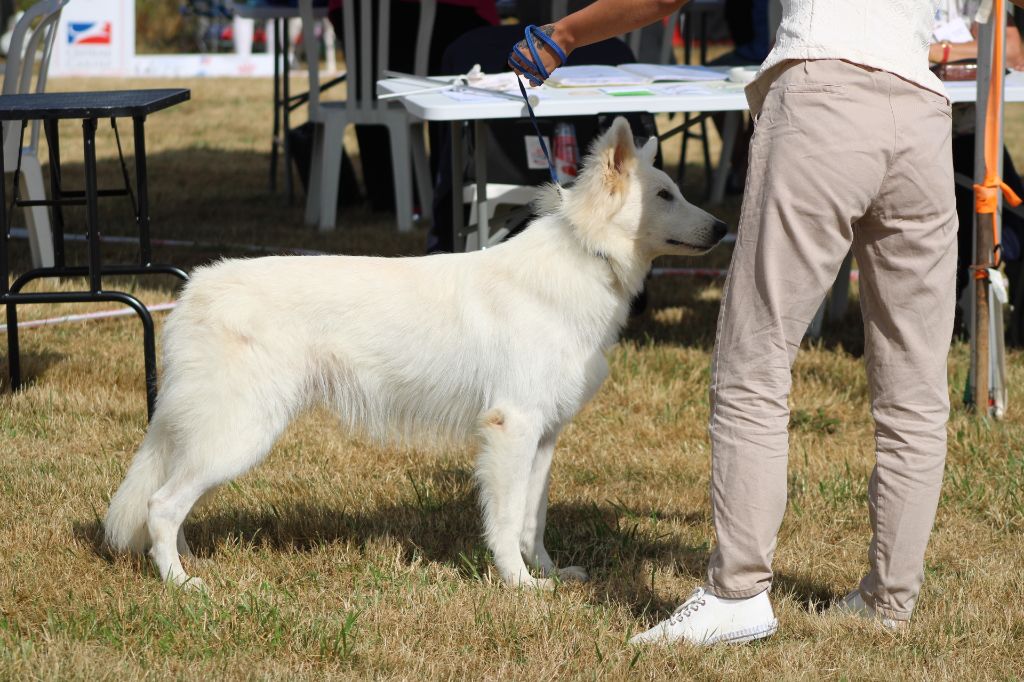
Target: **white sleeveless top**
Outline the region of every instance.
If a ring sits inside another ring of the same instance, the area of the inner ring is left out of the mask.
[[[775,65],[787,60],[839,59],[889,72],[939,94],[946,94],[942,83],[929,69],[928,52],[940,0],[781,0],[783,13],[775,45],[759,71],[759,77]]]

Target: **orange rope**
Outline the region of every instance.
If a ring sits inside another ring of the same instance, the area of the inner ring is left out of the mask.
[[[995,21],[991,72],[985,117],[985,143],[984,148],[985,176],[982,184],[974,184],[975,208],[977,214],[992,214],[993,244],[992,266],[998,266],[1000,259],[999,227],[996,215],[998,207],[998,198],[1001,191],[1006,202],[1012,206],[1021,205],[1021,200],[1012,189],[1002,180],[997,171],[1002,157],[1000,107],[1003,91],[1004,53],[1004,0],[993,0],[992,12],[989,21]],[[988,274],[984,271],[987,266],[977,265],[975,269],[975,278],[984,279]]]

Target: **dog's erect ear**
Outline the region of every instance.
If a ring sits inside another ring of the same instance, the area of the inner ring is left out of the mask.
[[[605,177],[605,181],[614,192],[620,179],[631,172],[637,163],[637,153],[631,129],[625,118],[617,117],[610,128],[598,139],[596,146],[596,155],[600,159]]]
[[[658,146],[658,138],[655,136],[651,136],[639,151],[640,160],[647,165],[653,165],[657,156]]]

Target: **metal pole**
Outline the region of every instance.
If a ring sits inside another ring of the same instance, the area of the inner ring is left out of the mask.
[[[489,208],[487,198],[487,147],[486,142],[487,128],[486,121],[479,119],[474,123],[475,153],[474,168],[476,179],[477,227],[478,245],[479,249],[486,249],[490,243]]]
[[[150,222],[148,188],[148,172],[146,162],[145,131],[145,115],[139,115],[133,119],[136,177],[136,190],[138,198],[136,222],[140,240],[140,251],[141,265],[146,266],[152,265],[152,251],[150,233]]]
[[[95,293],[102,291],[102,281],[100,231],[97,204],[98,193],[95,142],[95,134],[97,126],[97,118],[83,119],[85,183],[86,215],[88,242],[88,272],[90,287],[90,292]]]
[[[974,313],[971,320],[971,341],[970,394],[977,413],[987,417],[990,412],[990,346],[989,329],[988,282],[987,278],[977,278],[972,271],[969,282],[974,308]],[[986,169],[984,148],[987,135],[994,134],[998,136],[998,149],[1003,149],[1002,124],[1003,109],[1001,92],[999,104],[999,126],[997,131],[987,130],[984,123],[994,59],[993,51],[996,22],[1005,22],[1006,18],[1004,8],[994,8],[988,22],[980,25],[979,30],[976,109],[976,118],[974,178],[976,183],[983,183]],[[993,222],[998,214],[974,214],[972,264],[987,263],[991,261],[993,245]],[[1002,153],[996,159],[998,177],[1002,177]]]
[[[457,253],[464,250],[464,207],[463,203],[464,181],[464,176],[463,121],[454,121],[450,123],[452,176],[452,246],[453,252]]]

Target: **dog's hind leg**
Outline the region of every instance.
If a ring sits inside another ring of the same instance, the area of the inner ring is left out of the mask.
[[[547,434],[541,441],[534,457],[530,474],[524,518],[520,538],[520,549],[527,564],[543,572],[545,576],[557,576],[564,580],[587,580],[587,571],[578,565],[560,569],[556,568],[545,547],[544,540],[551,464],[558,433]]]
[[[541,434],[540,420],[511,409],[502,407],[490,410],[482,418],[480,431],[482,446],[475,473],[480,489],[486,541],[494,556],[496,567],[505,583],[514,586],[552,588],[554,584],[551,579],[539,579],[531,576],[521,554],[519,539],[522,532],[531,467]]]
[[[199,499],[214,488],[243,474],[263,459],[288,421],[287,414],[268,414],[269,410],[260,413],[252,406],[239,401],[234,404],[230,415],[223,412],[208,415],[202,424],[192,424],[188,435],[182,439],[174,459],[170,461],[167,482],[153,494],[149,501],[148,527],[151,539],[150,556],[164,581],[180,586],[202,588],[202,582],[189,576],[182,566],[179,551],[188,548],[180,531],[185,518]]]

